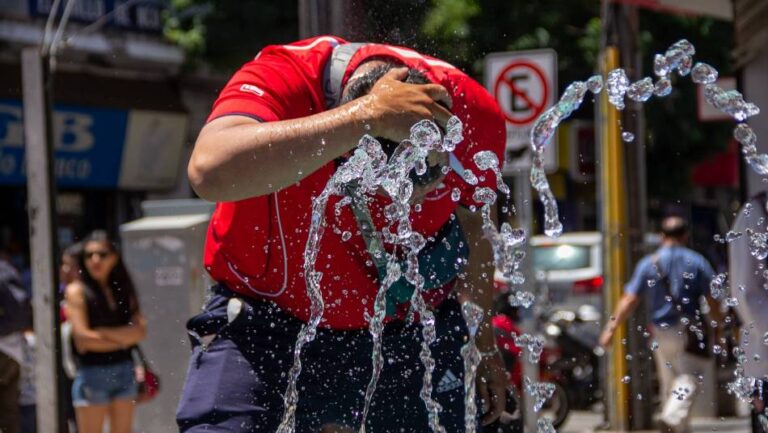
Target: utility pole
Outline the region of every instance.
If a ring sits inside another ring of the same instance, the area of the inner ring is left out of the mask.
[[[643,103],[627,100],[621,121],[622,129],[633,133],[635,137],[632,141],[622,143],[625,149],[625,162],[627,194],[627,229],[624,233],[628,243],[627,261],[629,265],[635,265],[645,253],[645,234],[647,230],[646,155],[646,128]],[[629,375],[632,379],[629,385],[630,393],[630,417],[629,422],[631,430],[642,430],[652,428],[652,399],[653,391],[652,380],[653,362],[648,346],[649,340],[643,335],[648,326],[645,301],[641,301],[634,315],[628,320],[627,347],[632,360],[628,362]],[[629,4],[615,5],[618,25],[617,30],[620,49],[621,63],[626,68],[629,79],[634,82],[643,78],[642,61],[643,54],[640,48],[639,35],[639,15],[637,6]]]
[[[29,221],[33,294],[34,328],[36,336],[36,352],[35,381],[37,400],[37,430],[42,432],[63,433],[66,429],[64,409],[60,402],[63,385],[60,380],[61,362],[61,344],[60,337],[58,278],[56,263],[58,249],[55,218],[56,214],[51,117],[51,79],[48,58],[38,47],[29,47],[22,50],[23,108],[23,115],[25,142],[27,186],[27,206]]]
[[[627,109],[620,112],[608,102],[607,93],[602,93],[600,102],[598,121],[599,128],[601,226],[604,238],[604,267],[607,278],[604,296],[604,316],[607,321],[623,292],[623,285],[628,280],[630,266],[642,256],[647,212],[645,168],[645,123],[641,104],[627,100]],[[644,307],[640,306],[628,326],[619,327],[606,357],[607,371],[605,387],[607,419],[612,430],[620,431],[646,429],[651,427],[651,403],[652,389],[649,371],[652,371],[646,340],[638,329],[646,329]],[[636,6],[614,3],[604,0],[602,6],[603,37],[601,43],[601,71],[604,76],[612,70],[623,66],[632,82],[641,79],[642,62],[638,38],[638,15]],[[634,140],[624,142],[619,138],[622,130],[634,134]],[[628,384],[624,379],[627,375],[630,379]]]

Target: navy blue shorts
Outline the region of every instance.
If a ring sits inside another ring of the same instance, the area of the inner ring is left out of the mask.
[[[273,304],[256,300],[244,300],[243,309],[234,321],[226,326],[228,301],[234,294],[219,285],[202,313],[192,318],[187,325],[191,335],[218,335],[204,350],[196,337],[192,338],[193,346],[188,373],[177,414],[177,422],[181,432],[275,432],[282,418],[284,408],[283,397],[287,384],[287,374],[293,363],[292,353],[302,322],[283,312]],[[318,433],[323,425],[336,424],[358,429],[367,385],[371,374],[372,340],[367,330],[339,331],[320,329],[314,341],[304,346],[301,375],[298,382],[299,400],[296,416],[296,433]],[[366,432],[430,432],[425,406],[419,395],[422,384],[423,367],[419,357],[421,334],[420,325],[397,322],[386,325],[384,335],[384,365],[366,425]],[[431,348],[437,363],[433,376],[433,396],[443,408],[439,419],[448,432],[464,432],[463,362],[459,352],[467,333],[457,300],[447,299],[436,311],[437,339]]]

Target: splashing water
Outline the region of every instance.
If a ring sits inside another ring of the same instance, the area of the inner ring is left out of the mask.
[[[514,342],[517,347],[526,349],[529,354],[529,361],[534,364],[538,363],[544,347],[545,341],[543,337],[539,336],[535,336],[525,333],[514,337]]]
[[[499,161],[495,153],[491,151],[479,151],[472,157],[478,169],[482,171],[491,170],[496,177],[497,185],[497,189],[509,197],[510,191],[507,185],[503,181],[503,177],[499,167]]]
[[[598,75],[594,75],[587,80],[586,84],[589,91],[595,94],[599,93],[603,88],[603,81],[602,76]]]
[[[526,375],[524,382],[525,391],[534,398],[534,404],[533,409],[536,413],[540,411],[548,399],[552,397],[556,388],[555,384],[540,382],[532,382]]]
[[[725,285],[727,278],[727,273],[720,273],[713,277],[710,283],[710,293],[712,297],[716,300],[720,300],[725,296],[726,292]]]
[[[552,423],[552,420],[548,417],[542,417],[537,420],[537,433],[557,433]]]
[[[531,292],[519,290],[514,292],[513,294],[509,295],[508,300],[509,305],[513,307],[519,307],[530,308],[535,301],[535,297]]]
[[[319,196],[313,200],[311,223],[304,255],[304,270],[308,295],[311,301],[310,319],[300,332],[294,350],[294,361],[289,373],[289,382],[284,396],[285,411],[277,433],[293,433],[295,429],[295,414],[298,401],[297,382],[301,372],[301,354],[303,347],[314,339],[324,310],[321,288],[322,273],[314,269],[325,226],[325,212],[330,196],[344,196],[336,206],[334,213],[338,216],[342,207],[353,202],[352,196],[365,203],[364,195],[372,195],[380,188],[384,189],[393,200],[385,212],[389,226],[397,226],[396,234],[392,235],[389,230],[382,230],[386,241],[407,250],[407,263],[406,280],[417,286],[411,303],[420,315],[424,340],[420,356],[425,365],[424,387],[421,394],[430,413],[430,426],[434,432],[444,432],[437,417],[441,407],[431,398],[432,387],[431,374],[435,366],[428,346],[435,340],[434,316],[426,307],[420,293],[423,287],[423,278],[418,271],[417,255],[426,242],[420,234],[412,232],[409,220],[409,201],[414,188],[409,176],[411,170],[425,170],[423,163],[430,150],[453,149],[462,139],[462,123],[456,118],[452,118],[448,123],[445,136],[441,138],[440,131],[433,122],[424,121],[417,123],[411,130],[411,137],[400,144],[388,161],[378,140],[366,135],[361,139],[351,157],[337,169]],[[372,358],[372,376],[366,391],[365,405],[362,414],[361,432],[365,432],[365,421],[383,364],[383,357],[381,352],[383,323],[386,312],[386,293],[389,286],[400,278],[402,272],[393,255],[385,253],[381,259],[386,261],[386,275],[375,300],[373,316],[369,318],[369,330],[375,343]],[[344,232],[341,237],[349,239],[352,233]]]
[[[477,425],[477,408],[475,400],[476,385],[475,382],[477,368],[481,360],[481,356],[476,344],[475,340],[477,332],[481,324],[484,314],[483,309],[477,305],[471,302],[465,302],[462,306],[462,314],[466,322],[469,334],[469,338],[467,342],[461,349],[461,355],[463,359],[464,365],[465,419],[465,429],[466,433],[475,433]]]
[[[749,238],[749,244],[750,254],[757,259],[762,261],[768,257],[768,233],[759,232],[755,232],[748,228],[746,231]]]
[[[726,91],[714,84],[718,76],[717,69],[705,63],[692,63],[696,48],[688,41],[683,39],[675,43],[663,54],[655,54],[653,65],[654,73],[658,78],[655,84],[650,76],[631,84],[625,71],[619,68],[608,72],[604,88],[608,95],[609,103],[619,110],[623,110],[625,106],[624,97],[637,102],[646,102],[651,96],[664,97],[670,94],[673,89],[669,75],[676,71],[679,76],[691,75],[692,82],[705,86],[704,93],[706,101],[718,110],[731,116],[738,122],[742,122],[752,116],[759,114],[760,110],[755,104],[745,101],[742,94],[736,90]],[[537,120],[531,132],[531,146],[533,153],[531,172],[531,181],[538,194],[544,208],[545,222],[545,233],[551,237],[558,237],[562,232],[562,226],[559,221],[557,203],[551,192],[543,168],[543,152],[561,122],[571,114],[581,103],[583,96],[582,85],[595,94],[603,90],[603,80],[598,74],[588,79],[586,85],[578,80],[567,88],[559,102],[541,115]],[[742,152],[749,166],[759,175],[768,175],[768,154],[758,154],[755,146],[756,136],[748,125],[739,123],[734,131],[734,137],[743,145]],[[628,135],[622,135],[624,141],[631,141]]]
[[[543,153],[547,145],[551,140],[560,123],[571,115],[581,105],[588,86],[583,82],[577,81],[568,86],[558,103],[549,109],[538,118],[531,131],[531,144],[533,152],[531,172],[530,177],[531,183],[538,193],[545,210],[544,232],[551,237],[558,237],[562,232],[562,225],[559,220],[556,200],[550,189],[544,169]],[[612,85],[609,78],[608,88]]]
[[[636,136],[632,133],[627,131],[623,132],[622,132],[621,136],[623,141],[626,142],[630,142],[634,141],[635,137]]]
[[[606,89],[608,93],[609,102],[617,108],[617,109],[622,110],[625,108],[624,97],[629,87],[630,83],[629,79],[623,69],[616,69],[610,72],[609,72],[606,84]]]

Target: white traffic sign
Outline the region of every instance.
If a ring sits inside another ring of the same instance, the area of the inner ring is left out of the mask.
[[[485,86],[496,100],[506,118],[507,130],[505,174],[512,174],[529,169],[531,164],[530,131],[537,118],[548,108],[554,104],[557,96],[557,58],[555,50],[543,49],[539,50],[492,53],[485,57],[484,78]],[[545,166],[549,171],[557,169],[557,141],[555,137],[545,151]]]

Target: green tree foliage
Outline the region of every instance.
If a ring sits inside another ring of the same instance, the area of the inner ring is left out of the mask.
[[[186,49],[190,63],[194,65],[202,63],[215,69],[228,72],[254,57],[260,49],[269,44],[293,42],[298,36],[298,12],[295,0],[267,0],[251,1],[229,0],[172,0],[172,7],[167,14],[165,22],[165,35]]]

